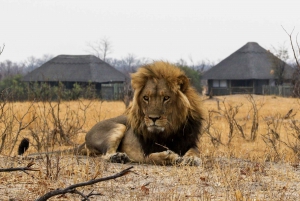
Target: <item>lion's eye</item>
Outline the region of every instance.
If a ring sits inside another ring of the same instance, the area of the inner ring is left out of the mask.
[[[170,99],[170,97],[168,96],[164,96],[163,101],[166,101]]]
[[[148,101],[149,101],[149,97],[147,96],[143,96],[143,100]]]

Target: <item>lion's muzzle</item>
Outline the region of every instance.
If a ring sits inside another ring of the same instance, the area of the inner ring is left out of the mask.
[[[162,116],[156,115],[148,115],[148,118],[145,118],[145,121],[147,126],[147,130],[150,132],[156,133],[163,132],[165,130],[165,126],[164,122],[161,117]]]
[[[164,131],[165,129],[165,127],[163,127],[154,125],[152,126],[148,126],[147,129],[149,132],[155,133],[159,133]]]

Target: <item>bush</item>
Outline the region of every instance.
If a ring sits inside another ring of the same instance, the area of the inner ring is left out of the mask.
[[[22,77],[22,75],[14,75],[16,76],[8,77],[7,77],[0,82],[0,90],[3,94],[5,90],[5,92],[9,95],[5,97],[9,100],[23,100],[27,98],[26,88],[26,84],[25,83],[21,81]]]
[[[201,73],[189,67],[185,66],[178,66],[180,69],[184,71],[187,76],[190,80],[191,84],[195,87],[198,92],[200,93],[202,92],[201,77]]]
[[[98,96],[97,93],[99,93],[95,90],[95,86],[92,84],[90,84],[83,86],[77,83],[73,85],[72,89],[67,89],[63,83],[59,82],[58,85],[52,85],[48,83],[44,83],[38,82],[27,83],[22,81],[22,75],[15,75],[17,76],[7,77],[0,82],[0,89],[2,93],[5,93],[6,100],[13,101],[37,100],[39,101],[60,100],[77,100],[80,98],[94,99],[100,96],[100,92]]]

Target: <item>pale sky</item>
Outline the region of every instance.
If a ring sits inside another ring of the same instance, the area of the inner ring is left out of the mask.
[[[141,58],[149,58],[155,60],[167,60],[173,62],[183,59],[188,60],[192,58],[194,62],[205,60],[217,62],[225,58],[248,42],[256,42],[266,49],[285,43],[289,48],[289,39],[281,26],[290,32],[295,28],[294,37],[300,30],[300,0],[193,0],[150,0],[54,0],[0,0],[0,48],[5,44],[4,52],[0,56],[0,62],[8,59],[16,62],[20,62],[31,56],[41,57],[45,54],[51,54],[55,56],[62,54],[89,54],[87,44],[107,37],[113,46],[113,51],[108,57],[119,58],[126,57],[129,53]]]

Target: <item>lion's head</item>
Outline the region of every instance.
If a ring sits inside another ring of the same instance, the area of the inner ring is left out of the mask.
[[[137,72],[131,75],[132,79],[131,83],[134,90],[134,95],[132,105],[129,107],[127,112],[130,125],[136,133],[142,135],[146,138],[150,136],[158,136],[161,138],[166,138],[179,132],[184,132],[184,128],[192,129],[196,129],[198,133],[200,132],[202,116],[201,107],[201,100],[195,89],[191,87],[189,81],[184,72],[172,64],[165,62],[155,62],[141,67],[140,67]]]

